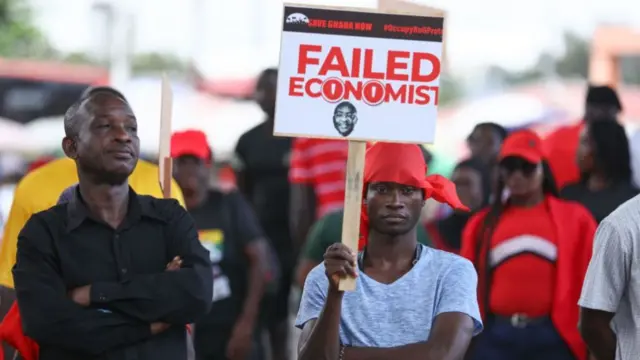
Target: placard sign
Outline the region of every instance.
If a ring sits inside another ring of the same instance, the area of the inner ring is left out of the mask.
[[[284,13],[274,130],[275,135],[300,137],[331,138],[364,141],[386,141],[416,143],[433,143],[435,133],[442,51],[443,18],[375,13],[348,10],[311,8],[286,5]]]

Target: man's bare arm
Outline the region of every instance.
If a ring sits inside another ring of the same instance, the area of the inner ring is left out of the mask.
[[[329,292],[323,309],[318,319],[308,321],[304,326],[300,338],[298,348],[298,360],[338,360],[340,349],[339,331],[342,300],[342,293],[335,293]]]
[[[617,341],[616,336],[610,326],[612,320],[614,315],[613,313],[581,307],[580,312],[579,330],[591,353],[599,360],[615,360],[616,346]]]
[[[466,314],[457,312],[442,313],[436,317],[429,337],[427,341],[389,348],[374,348],[346,347],[344,354],[344,360],[385,360],[389,359],[418,360],[460,360],[464,359],[465,354],[472,338],[474,331],[474,323],[471,317]]]

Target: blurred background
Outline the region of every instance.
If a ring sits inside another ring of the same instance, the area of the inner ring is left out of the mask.
[[[196,127],[206,132],[213,146],[221,182],[233,182],[233,172],[227,170],[239,135],[264,120],[262,113],[252,100],[256,77],[265,67],[278,65],[282,0],[244,0],[222,1],[188,0],[0,0],[0,215],[7,215],[15,183],[28,169],[51,157],[61,156],[60,143],[63,134],[62,115],[87,85],[109,84],[118,88],[128,97],[138,117],[144,157],[152,160],[157,156],[159,124],[160,75],[163,70],[171,75],[174,94],[174,130]],[[462,0],[403,1],[399,0],[343,0],[303,1],[299,3],[407,10],[428,6],[446,15],[446,69],[441,79],[441,95],[436,143],[429,149],[452,162],[466,155],[465,137],[477,123],[488,121],[499,123],[507,128],[532,127],[544,134],[560,125],[577,121],[582,114],[587,83],[608,84],[618,87],[624,108],[622,121],[631,133],[640,121],[640,4],[631,0],[581,0],[519,2],[496,0],[473,2]]]
[[[121,90],[129,100],[138,118],[143,157],[155,162],[159,145],[160,74],[166,71],[171,78],[174,95],[173,130],[196,128],[205,131],[213,148],[219,184],[233,186],[235,180],[232,168],[235,146],[240,135],[265,120],[262,111],[253,101],[257,75],[266,67],[278,65],[283,0],[0,0],[0,233],[11,204],[15,185],[26,172],[61,155],[60,143],[63,136],[62,116],[87,86],[108,84]],[[295,3],[373,8],[406,12],[422,12],[426,9],[446,16],[444,71],[442,75],[436,143],[427,147],[439,161],[453,164],[467,155],[466,137],[479,122],[495,122],[508,129],[532,128],[543,135],[560,126],[579,121],[584,112],[587,83],[617,87],[624,110],[620,119],[631,136],[640,125],[640,2],[631,0],[541,0],[528,2],[504,0],[471,1],[467,0],[329,0],[309,1],[299,0]]]

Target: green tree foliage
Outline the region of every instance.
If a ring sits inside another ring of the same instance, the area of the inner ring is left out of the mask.
[[[464,94],[464,90],[459,80],[451,76],[446,74],[442,74],[440,80],[440,86],[438,104],[445,106],[452,103],[457,100],[461,98]]]
[[[510,85],[524,83],[540,79],[552,73],[561,78],[576,78],[587,79],[589,66],[590,54],[590,41],[570,32],[563,34],[565,51],[561,56],[557,56],[547,53],[541,54],[535,65],[531,68],[524,71],[516,72],[510,72],[504,69],[497,67],[492,67],[489,71],[489,77],[500,82]],[[629,84],[640,85],[640,56],[622,58],[620,67],[622,82]]]
[[[172,73],[178,75],[185,75],[188,71],[188,64],[178,57],[170,54],[151,53],[136,54],[132,60],[132,71],[136,74],[149,74],[165,72]]]
[[[0,57],[23,58],[48,58],[55,57],[56,53],[40,30],[31,22],[31,13],[24,0],[0,0]]]

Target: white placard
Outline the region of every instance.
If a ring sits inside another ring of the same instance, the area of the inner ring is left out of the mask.
[[[284,136],[415,143],[433,143],[435,131],[442,50],[443,18],[387,14],[348,10],[311,8],[285,5],[278,82],[274,134]]]

